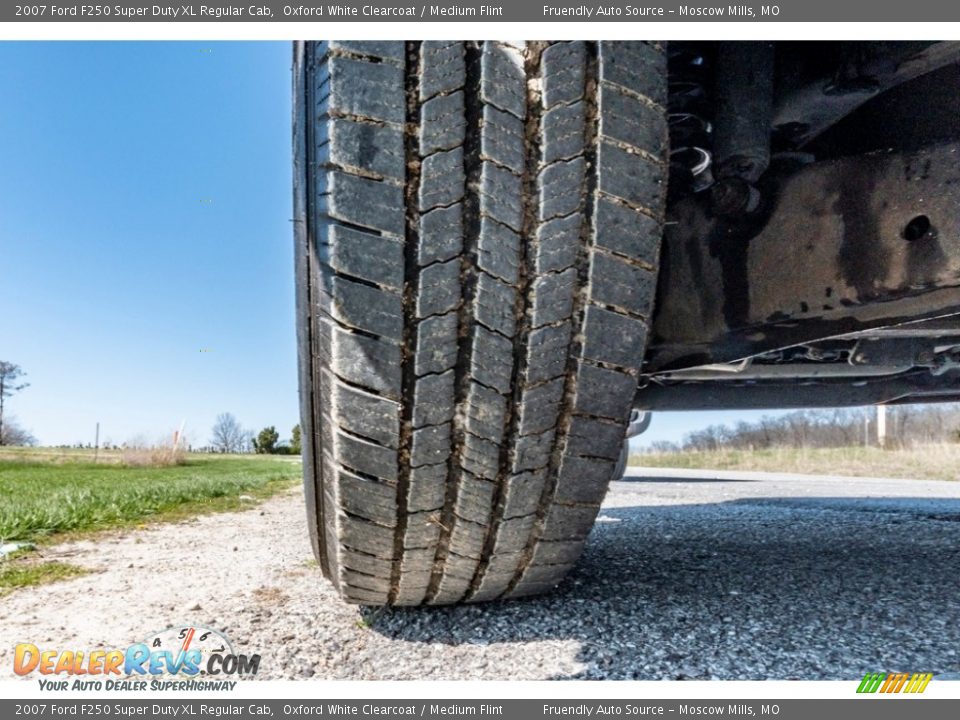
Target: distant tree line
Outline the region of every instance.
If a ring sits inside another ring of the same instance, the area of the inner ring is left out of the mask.
[[[649,445],[648,452],[714,451],[722,449],[753,450],[775,448],[825,448],[877,444],[877,411],[875,407],[849,409],[801,410],[777,417],[766,416],[755,422],[740,422],[735,425],[714,425],[687,434],[681,442],[657,441]],[[886,412],[888,447],[906,447],[927,444],[960,442],[960,404],[942,404],[889,406]]]
[[[299,424],[292,428],[290,441],[281,441],[279,433],[274,426],[268,426],[258,433],[244,428],[231,413],[223,413],[217,416],[212,431],[210,446],[195,449],[199,452],[232,453],[285,454],[299,455],[301,451],[301,432]]]
[[[191,452],[232,453],[287,454],[299,455],[301,451],[301,432],[299,424],[293,427],[290,440],[281,440],[279,433],[274,426],[269,426],[256,433],[243,427],[231,413],[221,413],[213,426],[210,445],[196,448],[188,444],[185,449]],[[0,361],[0,445],[35,445],[36,441],[32,434],[20,426],[6,411],[7,401],[17,393],[29,387],[29,383],[22,381],[26,374],[19,365],[6,361]],[[98,447],[105,449],[125,449],[129,446],[140,446],[140,442],[128,443],[118,446],[107,440]],[[78,443],[72,446],[63,445],[59,447],[93,448],[91,443]]]

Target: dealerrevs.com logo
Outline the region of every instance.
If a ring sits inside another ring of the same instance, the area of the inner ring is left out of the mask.
[[[238,679],[254,675],[259,671],[260,655],[237,654],[228,638],[220,631],[203,626],[186,625],[172,627],[149,635],[141,641],[122,649],[80,650],[43,649],[32,643],[21,643],[16,646],[14,656],[14,673],[23,677],[37,674],[41,690],[100,690],[123,691],[164,690],[233,690]]]

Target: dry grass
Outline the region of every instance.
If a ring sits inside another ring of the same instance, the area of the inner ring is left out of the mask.
[[[96,463],[102,465],[120,465],[128,467],[167,467],[186,464],[190,457],[182,446],[174,449],[172,445],[163,443],[153,444],[138,443],[121,448],[95,450],[91,448],[0,447],[0,461],[10,461],[56,465]]]
[[[960,444],[938,444],[887,450],[871,447],[825,448],[779,448],[753,451],[723,450],[708,452],[660,453],[636,454],[630,457],[630,464],[635,466],[796,473],[826,475],[955,480],[960,480]]]
[[[32,447],[15,447],[5,446],[0,448],[0,461],[32,463],[37,462],[53,465],[59,465],[77,463],[93,463],[96,457],[96,462],[100,464],[122,464],[122,451],[118,449],[101,449],[96,452],[92,449],[80,448]]]
[[[186,464],[187,454],[182,447],[175,448],[171,445],[161,445],[149,447],[134,447],[124,448],[121,452],[121,463],[128,467],[166,467]]]

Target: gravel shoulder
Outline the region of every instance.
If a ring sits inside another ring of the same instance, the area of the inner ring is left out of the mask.
[[[856,679],[868,670],[909,669],[955,678],[960,670],[960,599],[956,590],[960,562],[960,483],[630,468],[632,476],[613,485],[579,566],[551,596],[493,604],[373,612],[341,603],[320,575],[308,545],[302,495],[298,490],[272,498],[254,509],[73,542],[44,550],[48,557],[90,568],[93,574],[0,597],[0,679],[12,678],[12,646],[25,641],[59,649],[127,646],[156,630],[187,622],[223,629],[239,651],[263,655],[260,678],[293,679]]]

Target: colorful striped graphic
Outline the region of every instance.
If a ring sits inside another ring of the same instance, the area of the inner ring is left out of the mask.
[[[927,685],[933,677],[932,673],[867,673],[857,689],[856,693],[923,693]]]

